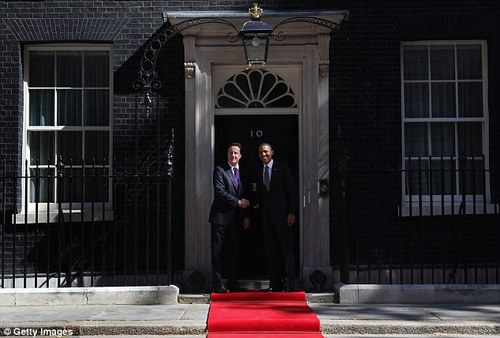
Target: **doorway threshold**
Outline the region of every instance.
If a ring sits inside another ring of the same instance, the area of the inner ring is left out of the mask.
[[[269,287],[269,280],[267,279],[239,279],[239,283],[242,288],[248,291],[258,291],[262,290],[270,288]]]

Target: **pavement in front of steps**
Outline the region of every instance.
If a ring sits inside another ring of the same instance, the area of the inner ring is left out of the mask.
[[[119,336],[123,338],[128,336],[201,338],[206,336],[206,320],[210,304],[198,301],[189,302],[189,296],[184,295],[182,303],[170,305],[98,305],[0,306],[0,336],[9,336],[13,337],[28,336],[36,337],[43,336],[84,336],[88,338],[96,336]],[[310,301],[318,298],[308,296],[309,304],[320,320],[322,332],[326,338],[343,337],[421,337],[500,337],[500,302],[491,304],[344,304]]]

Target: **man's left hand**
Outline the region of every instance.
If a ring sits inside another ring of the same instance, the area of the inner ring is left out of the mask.
[[[244,218],[243,222],[243,226],[244,230],[246,230],[250,227],[251,221],[250,223],[250,218]]]

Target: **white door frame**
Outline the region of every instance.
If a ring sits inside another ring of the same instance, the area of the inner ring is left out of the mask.
[[[310,24],[303,24],[288,31],[285,41],[271,44],[267,66],[271,71],[273,65],[297,65],[302,69],[301,80],[302,102],[299,111],[300,190],[301,203],[300,260],[300,269],[303,286],[306,290],[311,290],[313,286],[309,277],[314,271],[320,270],[327,278],[324,287],[328,289],[332,287],[332,267],[330,261],[329,198],[319,196],[318,181],[329,178],[329,54],[330,30]],[[183,272],[183,288],[187,290],[191,288],[190,281],[194,272],[201,273],[206,281],[205,288],[210,287],[210,226],[208,222],[209,209],[213,197],[212,176],[214,153],[214,108],[212,82],[212,72],[215,65],[240,65],[244,68],[244,54],[241,44],[230,45],[225,40],[228,28],[209,25],[201,25],[183,31],[185,59],[185,90],[186,94],[185,113],[185,192],[185,268]],[[339,22],[339,16],[329,20]],[[244,18],[234,20],[243,22]],[[265,20],[272,24],[272,20]]]

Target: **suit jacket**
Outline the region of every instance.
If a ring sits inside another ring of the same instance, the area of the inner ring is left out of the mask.
[[[216,166],[213,173],[214,199],[211,208],[209,218],[209,222],[217,224],[226,225],[234,221],[238,221],[244,217],[246,213],[245,210],[238,207],[238,200],[244,198],[245,194],[245,180],[244,171],[240,166],[240,183],[237,189],[234,181],[232,171],[230,165],[227,163],[220,166]]]
[[[263,217],[270,217],[270,220],[273,225],[281,225],[286,224],[289,213],[297,214],[298,210],[298,202],[297,189],[290,169],[285,162],[273,160],[273,164],[271,176],[270,191],[268,192],[263,182],[263,165],[261,162],[255,171],[256,175],[255,182],[257,182],[257,191],[259,207],[263,214]]]

